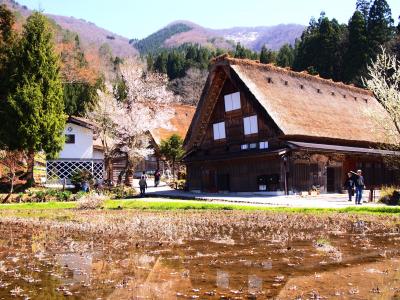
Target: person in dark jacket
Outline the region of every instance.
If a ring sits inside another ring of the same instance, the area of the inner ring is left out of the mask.
[[[362,194],[365,187],[365,183],[364,178],[362,175],[362,171],[360,170],[358,170],[356,174],[355,183],[355,191],[356,195],[355,203],[361,205],[362,203]]]
[[[154,178],[154,184],[156,188],[159,185],[161,177],[161,174],[159,170],[158,169],[155,171]]]
[[[355,182],[353,174],[350,172],[347,174],[348,176],[345,182],[344,186],[345,188],[348,192],[348,201],[352,201],[352,197],[354,194],[354,190]]]

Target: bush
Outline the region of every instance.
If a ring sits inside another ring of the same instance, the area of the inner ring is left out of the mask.
[[[86,194],[78,199],[77,204],[77,208],[80,209],[86,210],[90,209],[94,209],[101,208],[105,201],[107,197],[101,194],[93,193],[86,193]]]
[[[80,190],[82,187],[83,182],[87,182],[90,184],[88,185],[93,185],[93,177],[91,173],[87,170],[83,169],[84,170],[78,170],[74,172],[73,173],[71,176],[71,182],[74,186],[75,184],[76,189]]]
[[[60,202],[69,201],[73,200],[72,193],[71,191],[67,190],[50,189],[36,188],[32,188],[28,190],[27,191],[27,192],[19,197],[18,202],[41,202],[58,201]]]
[[[169,185],[171,188],[179,190],[185,190],[186,188],[186,180],[179,180],[171,182],[170,181]]]
[[[133,188],[124,186],[118,186],[110,189],[109,189],[107,194],[112,198],[115,199],[123,199],[132,198],[138,195],[137,191]]]
[[[388,205],[399,205],[400,203],[400,187],[390,186],[388,187],[383,187],[380,192],[380,195],[379,202],[384,203]]]

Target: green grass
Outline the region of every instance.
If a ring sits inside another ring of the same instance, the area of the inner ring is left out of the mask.
[[[123,209],[168,211],[169,210],[208,210],[225,211],[230,210],[275,212],[288,213],[305,213],[312,214],[335,213],[377,214],[400,214],[400,207],[381,206],[377,207],[357,206],[359,207],[352,206],[344,208],[302,208],[280,207],[267,207],[251,205],[231,204],[224,204],[201,201],[177,200],[172,200],[164,201],[161,199],[154,199],[150,200],[106,200],[103,208],[107,210]],[[0,211],[9,210],[59,210],[76,208],[76,202],[48,202],[46,203],[31,203],[9,204],[0,204]]]
[[[20,203],[4,204],[0,204],[0,210],[45,210],[50,209],[48,210],[67,209],[71,209],[76,207],[76,202],[46,202],[42,203]]]

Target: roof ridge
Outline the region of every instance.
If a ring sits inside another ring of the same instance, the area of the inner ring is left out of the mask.
[[[257,60],[244,59],[234,58],[228,54],[224,54],[219,56],[212,59],[211,62],[214,65],[222,64],[227,62],[231,65],[245,65],[252,66],[265,69],[269,71],[277,72],[291,76],[325,84],[335,87],[370,96],[373,96],[373,94],[370,90],[343,83],[344,82],[336,82],[331,79],[327,79],[323,78],[318,75],[312,75],[305,71],[300,72],[292,70],[289,68],[284,68],[277,66],[273,64],[264,64]]]

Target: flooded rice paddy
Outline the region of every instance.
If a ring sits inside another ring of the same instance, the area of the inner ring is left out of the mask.
[[[354,216],[342,214],[319,215],[241,212],[136,212],[128,211],[100,212],[60,212],[18,215],[7,212],[0,217],[0,299],[275,299],[394,299],[400,297],[400,222],[397,216]]]

